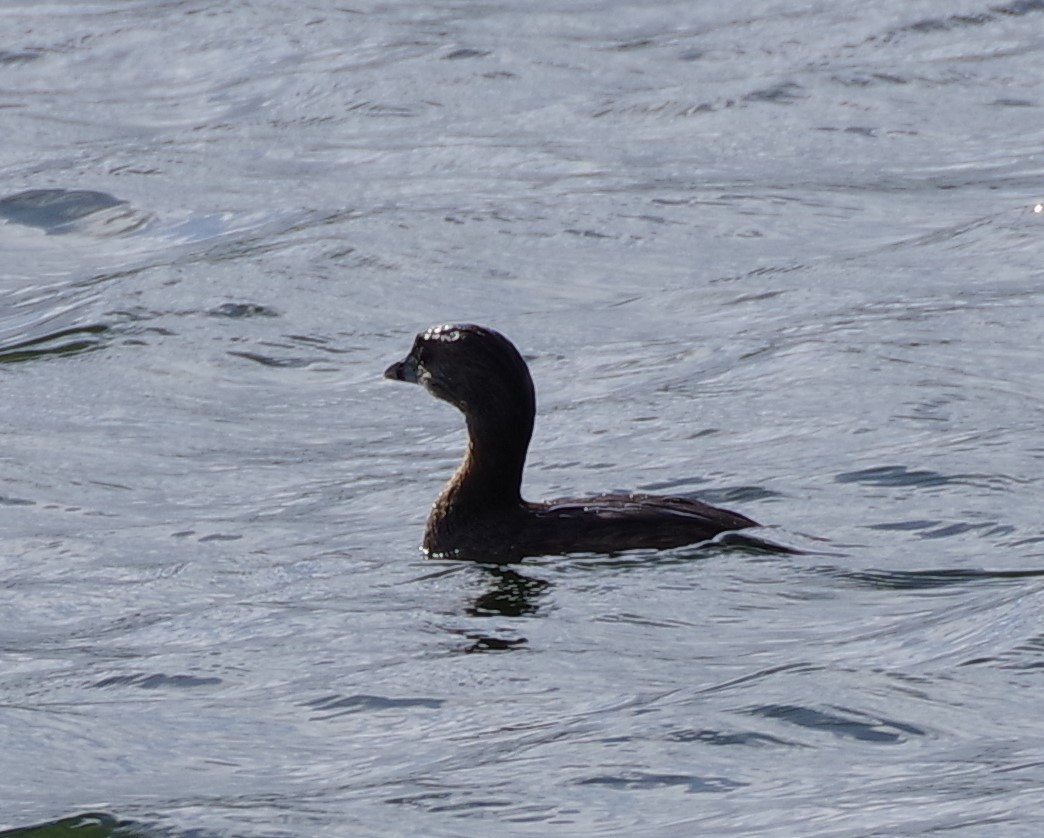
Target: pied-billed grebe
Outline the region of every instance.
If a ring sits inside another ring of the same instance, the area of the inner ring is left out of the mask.
[[[685,498],[638,494],[609,494],[536,503],[524,501],[520,494],[523,469],[535,419],[535,391],[527,365],[515,347],[495,330],[470,324],[436,326],[418,335],[408,356],[385,370],[384,377],[423,385],[431,394],[456,406],[465,416],[469,436],[464,460],[435,502],[427,522],[422,549],[431,557],[502,561],[528,556],[586,552],[606,553],[639,548],[667,549],[708,540],[722,532],[758,526],[756,522],[739,514]]]

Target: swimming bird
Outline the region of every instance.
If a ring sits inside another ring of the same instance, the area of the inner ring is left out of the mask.
[[[538,502],[525,501],[521,494],[522,476],[536,416],[535,390],[527,364],[511,341],[493,329],[473,324],[437,325],[417,335],[409,354],[386,369],[385,378],[420,384],[432,395],[457,407],[464,415],[468,432],[465,458],[432,505],[421,548],[431,557],[497,562],[512,561],[528,556],[579,553],[610,553],[639,548],[665,549],[707,541],[723,532],[760,526],[749,517],[687,498],[636,493],[615,493]]]

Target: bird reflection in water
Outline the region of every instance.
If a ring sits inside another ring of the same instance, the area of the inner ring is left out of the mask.
[[[467,616],[480,618],[497,617],[517,618],[537,615],[541,608],[539,598],[552,587],[550,582],[524,575],[515,570],[500,566],[482,565],[481,570],[487,578],[488,586],[473,601],[465,612]],[[463,649],[464,653],[501,652],[525,647],[529,641],[523,636],[506,637],[504,631],[495,635],[470,629],[454,630],[468,639],[471,643]]]

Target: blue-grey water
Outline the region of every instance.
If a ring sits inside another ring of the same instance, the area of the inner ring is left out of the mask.
[[[1044,3],[1039,0],[757,0],[753,2],[352,2],[99,0],[0,4],[0,827],[24,838],[569,835],[717,836],[1038,835],[1044,810],[1044,206]],[[758,554],[729,545],[637,555],[542,558],[505,568],[424,559],[417,550],[428,505],[463,450],[462,421],[452,408],[379,376],[423,328],[444,320],[484,322],[512,337],[531,362],[541,407],[525,485],[530,498],[632,488],[697,495],[751,515],[804,555]]]

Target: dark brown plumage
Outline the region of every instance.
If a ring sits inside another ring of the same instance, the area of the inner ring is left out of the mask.
[[[607,553],[638,548],[665,549],[704,541],[726,531],[758,526],[756,522],[742,515],[685,498],[638,494],[609,494],[537,503],[524,501],[520,494],[523,469],[535,418],[535,393],[528,367],[514,346],[499,333],[479,325],[438,325],[418,335],[408,356],[385,370],[385,378],[422,384],[431,394],[456,406],[465,416],[468,433],[467,449],[463,462],[435,501],[428,519],[422,548],[431,556],[505,562],[527,556],[584,552]]]

